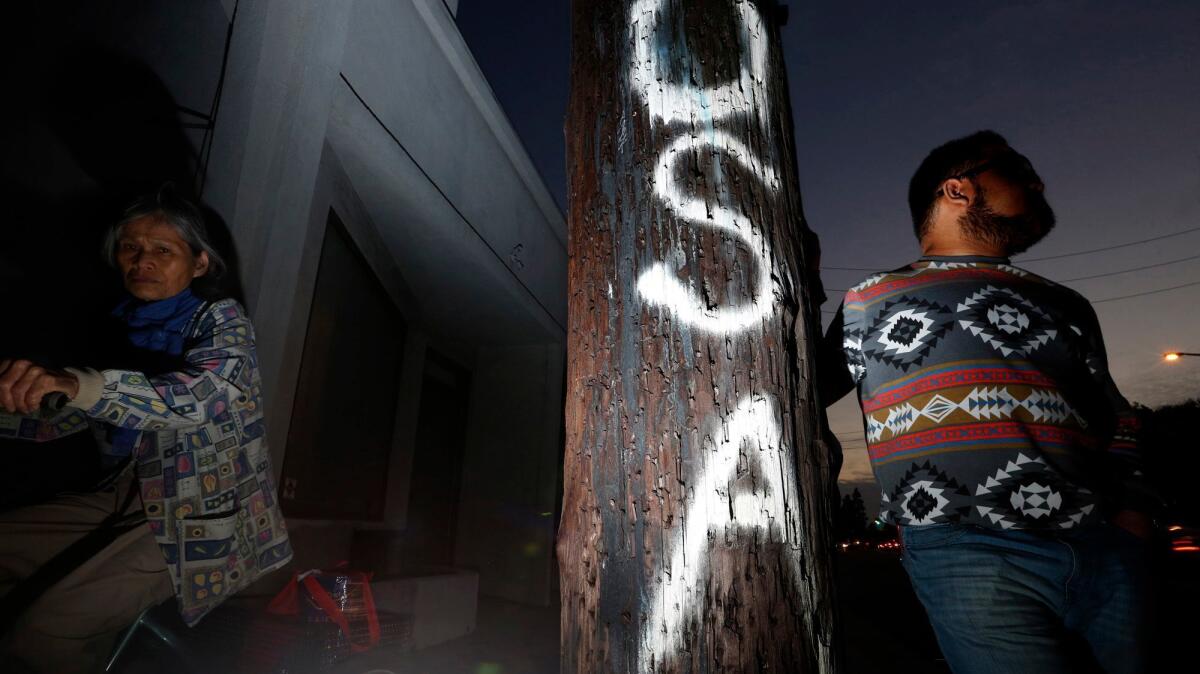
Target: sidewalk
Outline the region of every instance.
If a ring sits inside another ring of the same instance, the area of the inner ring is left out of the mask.
[[[939,653],[931,630],[895,552],[853,552],[838,555],[837,575],[843,636],[846,640],[847,666],[844,671],[850,674],[877,672],[940,674],[949,672]],[[559,663],[559,606],[537,608],[486,597],[480,597],[477,629],[471,635],[414,653],[399,655],[381,653],[364,655],[338,669],[337,674],[393,673],[398,674],[557,674]]]
[[[467,636],[415,652],[397,655],[384,652],[364,654],[336,669],[336,674],[384,674],[388,672],[396,674],[557,674],[559,670],[559,608],[557,603],[549,607],[533,607],[487,597],[479,597],[476,631]]]
[[[944,674],[949,671],[942,660],[924,612],[915,597],[895,551],[850,551],[838,554],[836,568],[847,674],[886,672],[897,674]],[[466,636],[415,652],[402,653],[386,648],[352,657],[333,669],[321,668],[317,662],[301,662],[299,668],[289,667],[286,674],[308,674],[303,668],[328,674],[553,674],[559,671],[559,606],[535,607],[480,596],[475,631]],[[245,630],[250,623],[263,621],[261,601],[236,599],[193,631],[177,626],[195,657],[190,662],[204,662],[201,668],[182,666],[180,649],[167,648],[143,633],[126,664],[116,670],[130,674],[201,671],[255,671],[255,652],[298,653],[296,635],[275,630]],[[1188,644],[1200,625],[1200,555],[1193,557],[1176,556],[1163,568],[1157,644],[1151,645],[1161,658],[1159,668],[1166,672],[1168,663],[1191,657]]]

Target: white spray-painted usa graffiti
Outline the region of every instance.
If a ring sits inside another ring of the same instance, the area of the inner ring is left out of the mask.
[[[753,398],[748,396],[740,399],[736,410],[715,429],[724,438],[703,449],[697,480],[687,502],[687,513],[684,526],[672,536],[670,563],[662,568],[666,579],[652,591],[648,621],[642,637],[642,647],[648,662],[658,663],[680,650],[684,621],[695,613],[706,589],[701,579],[703,553],[708,545],[710,532],[719,536],[731,527],[737,536],[757,530],[767,530],[770,540],[778,541],[786,539],[786,522],[774,521],[784,513],[788,496],[780,472],[790,465],[776,420],[777,411],[774,399],[768,396]],[[754,491],[736,491],[734,486],[742,447],[747,447],[747,467],[759,477]]]
[[[753,110],[760,122],[766,122],[769,109],[763,85],[767,69],[767,41],[760,39],[764,23],[753,3],[748,0],[735,0],[735,9],[741,26],[749,38],[743,52],[739,78],[712,87],[702,88],[671,82],[660,70],[660,52],[657,47],[658,16],[666,0],[636,0],[632,5],[630,13],[631,36],[634,41],[635,56],[631,65],[633,82],[641,86],[640,92],[654,118],[666,122],[678,120],[688,121],[702,107],[714,107],[713,119]]]
[[[703,199],[686,195],[672,174],[675,162],[694,148],[694,139],[687,134],[672,142],[660,158],[654,176],[654,184],[657,195],[678,217],[727,231],[739,237],[754,255],[757,268],[755,296],[743,305],[728,307],[709,307],[708,302],[694,290],[683,285],[676,276],[676,272],[663,263],[657,261],[638,277],[637,288],[642,298],[654,304],[667,307],[680,320],[693,327],[712,333],[733,332],[762,325],[762,319],[773,311],[770,291],[772,282],[769,249],[761,234],[744,215],[731,208],[718,204],[710,206]],[[758,163],[742,143],[723,131],[711,131],[709,142],[718,141],[727,155],[735,157],[771,185],[775,183],[774,170]]]
[[[700,226],[714,227],[737,236],[753,252],[756,266],[754,294],[748,302],[737,306],[711,307],[692,289],[681,283],[673,270],[661,262],[652,263],[638,278],[637,289],[644,302],[663,308],[689,327],[711,334],[727,334],[759,329],[775,311],[770,247],[760,231],[745,215],[726,205],[709,203],[685,193],[674,172],[676,162],[690,152],[711,152],[730,157],[755,175],[772,194],[780,189],[778,173],[740,141],[714,124],[730,117],[750,114],[762,125],[768,120],[766,89],[767,49],[761,17],[751,1],[735,0],[736,12],[745,43],[738,79],[704,89],[671,82],[660,61],[658,22],[665,0],[635,0],[630,13],[630,36],[635,45],[630,80],[649,108],[652,122],[686,122],[705,127],[698,134],[686,133],[668,144],[658,158],[652,185],[657,198],[677,217]],[[796,492],[794,467],[777,422],[779,410],[773,396],[743,396],[730,416],[707,421],[705,431],[716,440],[703,448],[694,485],[685,497],[686,523],[672,531],[667,547],[669,560],[661,570],[665,579],[652,589],[641,643],[645,663],[659,663],[679,651],[685,621],[695,613],[705,590],[701,577],[704,553],[711,533],[726,531],[740,535],[764,529],[772,541],[787,540],[789,528],[784,520],[790,490]],[[743,447],[748,467],[758,477],[752,491],[734,489]]]
[[[669,82],[669,73],[661,72],[657,35],[658,20],[664,0],[637,0],[631,8],[631,36],[635,46],[630,78],[650,109],[651,119],[667,123],[682,121],[706,126],[699,138],[686,133],[670,144],[658,157],[653,183],[657,198],[678,217],[699,225],[717,228],[739,237],[754,256],[756,267],[754,296],[741,306],[709,307],[705,298],[679,281],[674,270],[657,261],[638,277],[637,288],[641,297],[652,304],[666,307],[680,320],[703,331],[713,333],[737,331],[759,325],[772,311],[771,255],[768,245],[746,216],[723,204],[710,205],[702,198],[686,195],[673,174],[677,161],[691,152],[707,151],[729,157],[757,176],[772,193],[780,189],[775,170],[757,158],[742,142],[714,125],[718,122],[753,110],[761,124],[766,122],[767,104],[764,85],[766,74],[766,42],[762,37],[762,19],[751,1],[736,2],[736,11],[747,42],[738,79],[703,89]]]

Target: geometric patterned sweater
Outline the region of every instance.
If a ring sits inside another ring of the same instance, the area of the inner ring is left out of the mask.
[[[91,428],[103,453],[113,453],[114,428],[138,431],[131,449],[144,512],[172,578],[181,616],[191,626],[228,597],[292,559],[292,552],[285,521],[278,503],[263,419],[262,390],[252,325],[243,308],[235,300],[222,300],[198,308],[186,331],[182,367],[178,371],[152,375],[130,370],[69,370],[80,379],[80,392],[59,415],[49,419],[0,414],[0,436],[42,442]]]
[[[828,358],[833,345],[841,344],[843,391],[856,385],[862,409],[871,466],[882,491],[881,519],[902,526],[960,522],[1001,529],[1059,530],[1099,522],[1117,509],[1153,510],[1159,501],[1142,476],[1137,417],[1110,377],[1099,325],[1090,303],[1075,291],[1016,267],[1001,257],[925,257],[903,269],[872,275],[849,290],[826,339]]]

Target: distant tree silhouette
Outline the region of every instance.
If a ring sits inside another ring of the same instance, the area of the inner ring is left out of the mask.
[[[1153,409],[1138,407],[1143,424],[1143,441],[1147,472],[1168,503],[1170,518],[1196,526],[1200,524],[1200,493],[1194,487],[1195,476],[1200,472],[1200,441],[1195,431],[1197,421],[1200,417],[1200,398]]]
[[[839,540],[862,539],[866,537],[868,522],[865,506],[862,495],[859,489],[855,488],[851,494],[843,494],[839,509],[837,523],[837,536]]]

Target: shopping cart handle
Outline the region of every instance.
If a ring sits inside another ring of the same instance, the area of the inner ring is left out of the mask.
[[[43,396],[40,407],[41,410],[44,415],[52,415],[57,413],[63,409],[70,400],[65,393],[58,391],[54,391]]]

